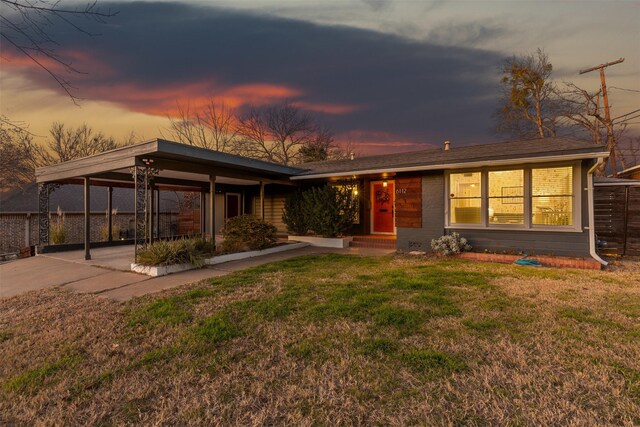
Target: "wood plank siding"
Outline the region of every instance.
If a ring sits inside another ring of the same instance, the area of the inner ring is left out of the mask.
[[[283,194],[267,194],[265,196],[265,221],[274,225],[277,229],[279,234],[286,234],[287,232],[286,226],[282,220],[282,215],[287,195]],[[254,211],[257,216],[260,216],[260,201],[259,196],[254,196]]]
[[[403,227],[397,226],[397,246],[398,250],[407,251],[419,250],[424,251],[431,249],[430,244],[431,240],[439,237],[444,234],[444,174],[441,172],[432,172],[420,177],[421,181],[420,187],[422,208],[421,206],[421,225],[417,228]]]
[[[396,186],[395,213],[395,217],[396,227],[401,228],[422,228],[422,176],[413,176],[411,177],[399,177],[395,179]]]
[[[594,199],[595,227],[598,240],[607,243],[600,246],[601,252],[608,255],[640,255],[640,187],[622,186],[600,186],[595,188]]]

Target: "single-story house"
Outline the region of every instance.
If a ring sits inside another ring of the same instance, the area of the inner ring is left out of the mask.
[[[40,189],[40,211],[49,209],[47,203],[54,184],[83,183],[88,196],[92,186],[117,186],[133,188],[140,236],[149,224],[153,227],[153,199],[157,191],[188,188],[201,192],[204,210],[202,229],[209,235],[218,230],[225,218],[244,213],[256,214],[275,224],[281,233],[286,233],[281,217],[285,197],[297,189],[321,184],[349,185],[358,196],[360,209],[352,230],[353,234],[390,236],[399,251],[429,250],[431,240],[449,232],[458,232],[469,240],[476,250],[507,251],[594,258],[601,261],[596,253],[593,212],[593,171],[607,156],[606,146],[559,137],[537,140],[524,140],[458,147],[445,143],[445,147],[411,152],[284,166],[158,139],[88,157],[38,169],[36,174]],[[47,215],[40,215],[40,237],[43,248],[48,242]],[[219,196],[218,185],[225,189]]]

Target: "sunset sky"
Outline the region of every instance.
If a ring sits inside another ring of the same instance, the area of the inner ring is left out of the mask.
[[[48,29],[60,44],[55,50],[85,74],[69,74],[80,102],[77,107],[45,72],[1,43],[0,114],[29,125],[30,132],[45,137],[53,121],[75,126],[84,122],[118,139],[133,131],[140,140],[169,135],[167,115],[174,114],[178,104],[198,106],[213,98],[241,111],[249,105],[262,105],[288,100],[314,113],[335,132],[339,141],[353,140],[362,154],[415,149],[448,140],[461,145],[497,140],[492,115],[499,103],[499,67],[506,57],[544,49],[554,66],[554,77],[594,91],[600,86],[597,72],[579,76],[577,70],[624,57],[625,63],[606,69],[613,117],[640,108],[640,1],[396,1],[392,0],[324,1],[231,0],[188,2],[98,2],[100,8],[119,12],[104,23],[82,22],[82,27],[100,36],[90,37],[54,21]],[[73,2],[61,1],[62,7],[73,7]]]

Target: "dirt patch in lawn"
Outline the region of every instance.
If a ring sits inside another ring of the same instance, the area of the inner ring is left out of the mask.
[[[546,269],[393,256],[378,258],[337,255],[319,255],[282,261],[121,304],[55,288],[0,300],[0,424],[308,424],[603,425],[632,425],[640,423],[640,286],[633,266],[609,272]]]

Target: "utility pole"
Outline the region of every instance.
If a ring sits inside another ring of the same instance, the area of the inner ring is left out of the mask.
[[[617,177],[616,145],[613,129],[613,125],[610,114],[610,109],[606,85],[604,68],[623,62],[625,58],[621,58],[617,60],[586,69],[580,70],[578,74],[584,74],[592,71],[599,70],[600,74],[601,83],[604,107],[605,111],[605,116],[604,121],[596,112],[596,119],[603,121],[607,131],[607,144],[609,149],[610,155],[609,157],[612,165],[612,173],[613,177]]]

